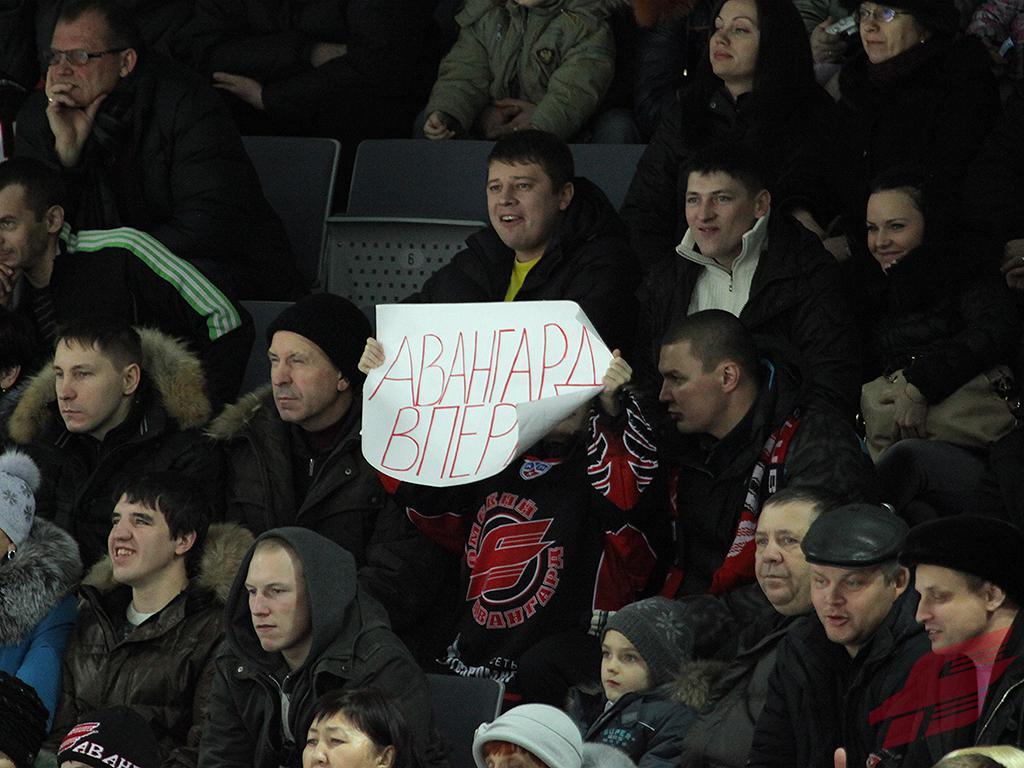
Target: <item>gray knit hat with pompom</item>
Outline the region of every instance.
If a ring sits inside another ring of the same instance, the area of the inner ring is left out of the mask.
[[[36,505],[34,492],[39,489],[41,478],[40,472],[34,461],[26,454],[16,450],[8,450],[0,456],[0,528],[16,546],[20,546],[28,536],[34,520]]]

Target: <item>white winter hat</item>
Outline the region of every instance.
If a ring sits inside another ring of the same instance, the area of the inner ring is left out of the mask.
[[[505,741],[522,747],[550,768],[581,768],[583,744],[579,729],[565,713],[552,706],[540,704],[524,704],[516,707],[501,715],[492,722],[480,725],[476,730],[473,743],[473,755],[478,768],[487,768],[482,747],[492,741]]]
[[[36,505],[34,493],[39,487],[41,478],[39,469],[33,460],[26,454],[16,450],[9,450],[0,456],[0,528],[16,546],[20,546],[28,536],[34,520]]]

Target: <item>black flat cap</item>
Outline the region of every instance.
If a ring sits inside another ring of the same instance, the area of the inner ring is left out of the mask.
[[[1024,604],[1024,570],[1020,565],[1024,557],[1024,533],[1011,523],[991,517],[960,515],[930,521],[916,526],[911,530],[899,559],[901,563],[909,567],[924,564],[941,566],[979,577],[1000,587],[1019,605]]]
[[[854,568],[865,567],[896,559],[903,547],[909,529],[906,523],[894,513],[883,507],[867,504],[857,503],[846,505],[824,512],[812,523],[801,544],[807,562],[832,566]]]

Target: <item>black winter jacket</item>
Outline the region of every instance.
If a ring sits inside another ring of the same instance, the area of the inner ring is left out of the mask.
[[[402,712],[412,732],[415,749],[424,768],[445,765],[432,724],[427,679],[397,637],[389,629],[384,608],[357,586],[355,559],[337,545],[309,530],[287,526],[263,535],[256,541],[271,536],[284,539],[296,552],[302,563],[312,624],[312,644],[305,664],[290,672],[279,654],[263,651],[253,629],[245,583],[255,544],[242,560],[225,608],[225,641],[215,658],[216,671],[209,706],[210,715],[203,734],[199,763],[204,768],[261,768],[298,767],[315,701],[327,691],[375,687],[387,693]],[[287,740],[281,729],[282,692],[289,694],[288,726],[295,740]]]
[[[200,363],[181,343],[152,330],[141,331],[143,346],[143,378],[127,418],[100,442],[87,435],[68,432],[56,403],[54,370],[49,365],[31,381],[9,421],[9,435],[13,441],[28,448],[43,470],[43,486],[37,495],[38,513],[71,532],[79,545],[84,565],[91,566],[106,550],[115,490],[126,475],[152,471],[181,471],[211,490],[211,498],[219,498],[220,456],[203,438],[198,429],[209,419],[210,404],[205,394]]]
[[[932,197],[940,210],[959,204],[967,167],[989,133],[1000,112],[999,97],[987,54],[979,39],[971,36],[952,42],[938,36],[921,45],[931,50],[917,51],[918,46],[905,53],[924,57],[909,72],[876,85],[865,53],[860,53],[846,64],[839,75],[842,155],[847,161],[844,173],[846,232],[853,249],[862,248],[864,211],[870,180],[883,171],[902,164],[913,164],[923,169],[934,191]],[[985,198],[992,194],[990,189],[985,189]]]
[[[900,691],[916,661],[930,651],[930,641],[914,617],[918,595],[910,588],[900,596],[879,628],[853,660],[843,646],[829,640],[816,614],[804,617],[795,622],[778,648],[776,665],[770,677],[766,702],[756,726],[747,766],[758,768],[767,766],[817,768],[833,768],[835,748],[846,747],[849,766],[864,766],[870,754],[881,755],[891,721],[884,720],[873,725],[869,723],[870,713]]]
[[[213,671],[213,658],[222,638],[223,604],[240,560],[253,538],[239,526],[219,524],[211,526],[194,580],[154,616],[133,629],[126,621],[126,611],[132,599],[132,588],[115,583],[110,561],[107,557],[94,567],[81,586],[79,617],[64,658],[62,695],[48,746],[54,750],[68,730],[90,711],[107,706],[122,705],[134,708],[150,724],[160,747],[164,766],[194,767]]]
[[[681,435],[675,447],[675,497],[677,548],[677,566],[682,569],[681,594],[699,594],[707,591],[733,542],[755,464],[768,436],[792,415],[796,406],[795,391],[779,371],[768,368],[764,372],[761,392],[745,417],[721,440],[713,442],[703,435]],[[786,456],[779,488],[806,486],[825,488],[848,501],[874,500],[877,496],[877,479],[872,465],[851,425],[834,413],[813,410],[803,413]]]
[[[361,455],[359,405],[356,401],[349,428],[328,455],[308,459],[316,463],[315,476],[303,500],[297,499],[293,478],[295,451],[304,449],[295,428],[280,419],[269,387],[247,395],[224,411],[209,427],[208,433],[223,446],[226,454],[225,507],[228,519],[237,521],[257,535],[274,528],[296,525],[311,529],[344,548],[353,556],[359,569],[360,586],[385,606],[395,630],[413,629],[432,604],[447,555],[418,531],[391,500],[379,478]]]
[[[814,235],[790,217],[773,211],[769,214],[767,250],[762,253],[753,278],[749,297],[738,318],[754,336],[761,351],[788,370],[791,377],[802,381],[800,403],[808,407],[827,408],[852,418],[859,404],[860,352],[856,329],[840,284],[839,266]],[[672,258],[654,266],[637,293],[640,304],[635,361],[635,381],[644,391],[657,392],[662,382],[657,370],[661,338],[673,322],[687,315],[695,282],[704,267],[675,254]]]
[[[682,768],[744,768],[749,752],[757,719],[763,709],[768,687],[768,679],[776,663],[778,645],[797,617],[784,616],[773,610],[743,630],[737,655],[716,680],[706,704],[688,731],[683,745]]]
[[[770,105],[758,105],[750,93],[735,101],[722,90],[705,99],[697,87],[688,88],[664,116],[641,159],[620,213],[629,229],[632,246],[641,265],[646,269],[665,259],[671,259],[686,229],[685,197],[689,165],[695,153],[713,143],[741,143],[764,157],[771,175],[769,187],[777,213],[806,207],[821,224],[828,221],[834,211],[830,144],[832,140],[835,107],[830,97],[817,87],[803,95],[797,93]]]
[[[194,14],[185,31],[188,62],[199,71],[211,73],[219,71],[251,77],[263,84],[262,96],[267,115],[273,120],[298,126],[302,124],[325,125],[323,114],[338,115],[338,108],[371,108],[375,100],[386,99],[415,103],[422,108],[436,72],[428,4],[404,0],[197,0]],[[309,59],[315,45],[322,42],[347,45],[346,54],[314,68]]]
[[[918,387],[931,405],[940,402],[983,370],[1013,361],[1020,336],[1020,319],[1017,303],[1002,278],[994,274],[976,278],[960,249],[926,242],[884,273],[870,253],[855,253],[844,265],[846,286],[862,337],[865,382],[902,368],[907,381]]]
[[[639,280],[622,223],[604,193],[589,180],[578,177],[574,179],[575,194],[558,231],[545,254],[529,273],[516,297],[515,301],[572,300],[579,304],[610,349],[622,349],[625,357],[633,339],[636,305],[632,293]],[[409,297],[408,301],[426,303],[502,301],[508,288],[514,260],[514,252],[503,243],[491,226],[468,237],[466,249],[456,254],[451,262],[429,278],[419,293]]]
[[[625,694],[589,726],[584,735],[584,741],[601,743],[621,749],[640,768],[673,768],[677,765],[683,739],[696,714],[693,709],[670,698],[671,683],[659,688],[641,692]]]
[[[79,228],[104,229],[127,225],[150,233],[181,258],[216,263],[236,281],[246,298],[296,298],[304,287],[291,256],[282,224],[265,199],[258,180],[229,115],[216,93],[197,75],[158,53],[143,53],[134,71],[122,80],[102,104],[77,167],[64,170],[59,161],[45,113],[46,97],[42,90],[32,95],[19,112],[17,154],[37,158],[61,171],[68,189],[68,216]]]

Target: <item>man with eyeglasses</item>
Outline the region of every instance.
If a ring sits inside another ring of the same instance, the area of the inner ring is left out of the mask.
[[[103,229],[128,226],[148,232],[174,252],[250,298],[296,298],[305,288],[291,257],[282,225],[266,202],[238,134],[218,96],[196,75],[162,55],[144,50],[131,15],[115,0],[72,0],[62,6],[48,50],[42,52],[46,90],[29,98],[19,112],[16,154],[34,157],[61,170],[68,189],[68,215],[80,229]]]

